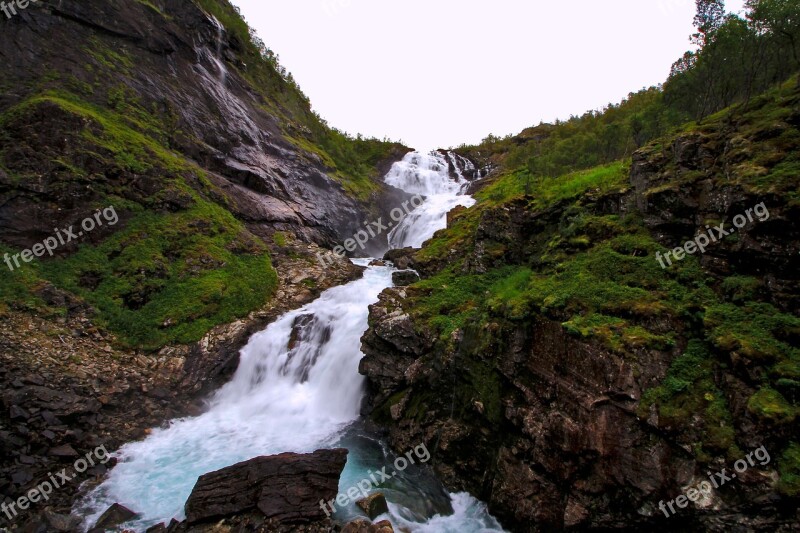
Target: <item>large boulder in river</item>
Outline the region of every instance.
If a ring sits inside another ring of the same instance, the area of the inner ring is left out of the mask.
[[[327,519],[320,505],[320,500],[329,501],[337,496],[340,474],[344,468],[348,451],[344,449],[328,450],[319,450],[310,454],[286,453],[274,456],[259,457],[201,476],[185,505],[186,521],[189,525],[217,520],[258,510],[269,520],[281,523],[307,523]]]
[[[414,258],[414,254],[419,250],[409,247],[401,249],[393,249],[386,252],[383,258],[385,260],[390,261],[399,269],[404,269],[413,268],[415,263]]]

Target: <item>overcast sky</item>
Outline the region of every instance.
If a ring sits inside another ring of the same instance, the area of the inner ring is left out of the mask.
[[[688,49],[694,11],[694,0],[400,0],[232,0],[269,47],[279,54],[282,64],[293,74],[315,109],[332,125],[350,133],[401,140],[412,147],[423,149],[478,142],[490,133],[501,136],[516,133],[529,126],[616,103],[633,91],[665,81],[672,63]],[[727,1],[730,11],[740,11],[744,0]]]

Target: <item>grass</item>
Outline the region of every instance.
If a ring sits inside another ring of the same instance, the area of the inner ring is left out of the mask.
[[[41,268],[44,275],[58,286],[82,297],[99,311],[102,323],[117,334],[125,345],[154,350],[168,343],[187,343],[197,341],[214,325],[229,322],[261,306],[271,298],[277,286],[277,278],[264,247],[246,235],[240,223],[220,207],[209,203],[200,203],[187,211],[171,215],[139,214],[125,227],[98,246],[84,246],[68,259],[45,262]],[[244,253],[231,250],[243,245],[252,247]]]
[[[527,169],[520,169],[497,178],[493,183],[476,194],[477,199],[491,205],[497,205],[526,196],[526,184],[528,195],[532,197],[531,209],[542,209],[564,200],[591,193],[598,194],[626,188],[627,180],[626,170],[628,162],[618,161],[610,164],[553,178],[533,177]]]
[[[97,312],[97,321],[118,335],[121,345],[155,351],[165,344],[196,342],[213,326],[232,321],[267,303],[277,287],[277,278],[265,245],[225,208],[210,200],[215,193],[202,169],[160,143],[159,118],[150,116],[123,90],[115,96],[113,109],[100,108],[66,92],[50,92],[32,98],[5,113],[0,120],[6,131],[17,131],[34,116],[62,114],[63,122],[82,125],[66,132],[72,149],[48,161],[63,171],[62,180],[82,180],[90,182],[99,207],[114,206],[122,222],[101,243],[85,243],[71,256],[32,263],[0,281],[0,291],[6,304],[25,309],[42,306],[34,292],[48,281],[88,302]],[[134,194],[121,177],[132,175],[149,178],[160,185],[152,193]],[[84,170],[87,162],[106,176],[115,175],[121,179],[100,179]],[[32,157],[21,160],[34,171],[42,169]],[[19,179],[27,179],[26,169],[15,162]],[[182,207],[165,209],[165,201],[178,202]],[[33,156],[47,159],[47,153]],[[15,166],[5,160],[4,166]]]

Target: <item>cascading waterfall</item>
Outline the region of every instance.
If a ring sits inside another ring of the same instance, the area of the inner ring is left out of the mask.
[[[200,416],[175,420],[166,429],[155,429],[147,439],[126,445],[117,452],[119,462],[105,481],[76,505],[75,512],[82,516],[87,530],[112,503],[118,502],[141,513],[137,520],[125,526],[138,532],[173,518],[183,519],[183,506],[199,476],[256,456],[290,452],[308,453],[319,448],[345,446],[351,451],[339,485],[344,490],[366,476],[367,469],[378,469],[389,461],[384,445],[369,435],[356,435],[364,381],[357,369],[361,358],[360,339],[367,327],[368,306],[377,301],[380,292],[391,285],[392,267],[368,266],[362,279],[328,290],[310,304],[286,314],[254,336],[242,350],[240,364],[233,378],[211,398],[208,411]],[[485,505],[465,493],[445,495],[445,505],[432,503],[443,490],[428,474],[409,472],[384,490],[391,510],[387,517],[397,526],[419,533],[448,532],[499,532],[503,529],[486,511]],[[407,225],[401,244],[428,238],[435,231],[417,224],[429,224],[438,229],[445,217],[445,197],[457,198],[452,205],[469,204],[470,198],[461,194],[465,181],[461,176],[451,180],[444,156],[412,153],[394,167],[386,181],[412,192],[426,193],[429,200],[408,217],[425,208],[425,214]],[[337,516],[347,520],[357,514],[354,506],[337,511]],[[424,208],[433,197],[437,207]],[[370,259],[353,260],[366,267]],[[418,503],[423,499],[431,500],[426,506]],[[375,442],[382,453],[374,454]]]
[[[446,214],[457,206],[471,207],[476,201],[464,193],[469,184],[459,167],[459,163],[464,165],[468,170],[474,170],[472,163],[451,152],[446,155],[435,151],[427,154],[412,152],[406,155],[402,161],[395,163],[385,178],[386,183],[412,194],[419,194],[426,197],[425,203],[419,207],[401,221],[389,234],[390,248],[402,248],[408,246],[418,248],[437,231],[446,228]],[[454,178],[450,176],[450,161],[454,162],[453,166]]]

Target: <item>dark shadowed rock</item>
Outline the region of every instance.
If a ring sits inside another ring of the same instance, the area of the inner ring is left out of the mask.
[[[53,448],[49,451],[50,455],[58,457],[78,457],[79,455],[74,449],[73,447],[67,444]]]
[[[394,272],[392,275],[392,279],[395,286],[407,286],[415,283],[420,280],[420,276],[416,272],[409,270],[404,271]]]
[[[103,530],[112,529],[119,525],[136,518],[137,514],[119,503],[115,503],[101,515],[94,527],[93,530]]]
[[[346,462],[347,450],[343,449],[319,450],[311,454],[301,454],[287,453],[274,456],[259,457],[201,476],[194,488],[185,506],[186,522],[191,525],[241,514],[257,509],[267,518],[283,523],[296,523],[313,522],[327,518],[319,504],[320,500],[329,500],[335,497],[338,491],[339,478]]]
[[[407,248],[390,250],[385,253],[383,259],[391,262],[399,269],[403,269],[412,268],[414,264],[413,254],[417,251],[413,248],[409,247]]]
[[[74,531],[77,530],[80,524],[80,519],[75,516],[60,514],[48,511],[45,511],[42,516],[51,531],[64,532]]]

